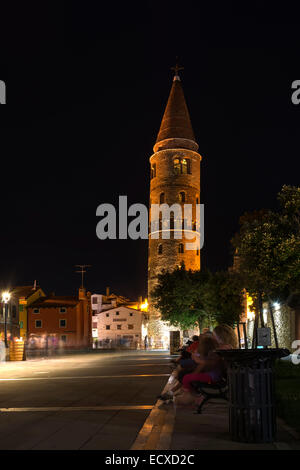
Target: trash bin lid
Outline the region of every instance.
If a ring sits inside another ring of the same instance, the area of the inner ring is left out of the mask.
[[[267,349],[241,349],[219,350],[215,351],[229,363],[250,364],[254,362],[258,362],[266,360],[273,360],[281,358],[289,355],[290,351],[285,348],[271,348]]]

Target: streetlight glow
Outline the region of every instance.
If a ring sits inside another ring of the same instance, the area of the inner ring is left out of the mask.
[[[11,295],[8,291],[6,291],[2,293],[2,300],[4,303],[8,303],[10,299]]]

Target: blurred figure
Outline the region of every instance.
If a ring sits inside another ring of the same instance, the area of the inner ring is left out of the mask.
[[[36,342],[34,337],[32,336],[30,336],[28,343],[29,348],[31,349],[35,349],[36,345]]]
[[[216,340],[218,344],[218,349],[234,349],[238,348],[238,341],[237,336],[234,330],[229,326],[225,324],[221,324],[221,325],[216,326],[213,331],[213,336]]]
[[[197,352],[199,344],[199,337],[198,335],[194,335],[192,338],[192,343],[188,346],[186,350],[190,355],[196,352]]]
[[[148,336],[146,335],[144,339],[144,346],[146,351],[148,348],[148,343],[149,345],[148,340]]]
[[[0,362],[4,362],[6,359],[6,349],[4,339],[3,340],[3,336],[1,333],[0,338]]]

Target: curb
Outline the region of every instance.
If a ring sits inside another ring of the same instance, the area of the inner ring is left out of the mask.
[[[135,441],[129,450],[169,450],[174,427],[176,411],[174,407],[170,407],[166,410],[162,410],[158,408],[163,402],[162,400],[158,399],[140,431]],[[165,393],[173,379],[173,375],[171,374],[162,392]]]

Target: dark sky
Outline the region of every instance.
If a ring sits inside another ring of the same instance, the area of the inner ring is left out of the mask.
[[[116,204],[120,195],[127,195],[129,203],[148,203],[149,188],[149,160],[172,82],[171,68],[177,55],[186,70],[181,74],[183,86],[200,152],[203,156],[201,175],[201,202],[205,204],[205,243],[202,253],[202,265],[214,269],[226,268],[231,262],[230,239],[238,227],[238,218],[244,212],[265,207],[276,208],[276,194],[283,184],[299,185],[300,107],[291,103],[291,82],[300,78],[300,14],[291,4],[280,7],[266,1],[238,2],[174,2],[97,2],[93,0],[67,2],[17,2],[1,9],[0,56],[0,78],[7,83],[7,103],[0,111],[1,163],[1,250],[0,281],[4,285],[31,284],[35,278],[47,293],[68,294],[75,292],[80,283],[80,276],[75,273],[74,264],[91,264],[86,280],[90,291],[103,292],[107,285],[115,292],[132,297],[146,294],[147,259],[147,241],[101,241],[96,238],[96,207],[103,202]]]

